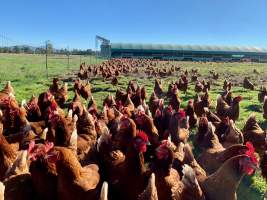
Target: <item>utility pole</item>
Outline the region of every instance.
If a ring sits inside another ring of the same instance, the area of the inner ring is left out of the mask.
[[[48,78],[48,39],[46,42],[46,70],[47,80]]]

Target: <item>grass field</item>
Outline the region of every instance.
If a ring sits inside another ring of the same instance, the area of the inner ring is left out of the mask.
[[[28,55],[0,54],[0,82],[2,86],[8,80],[10,80],[16,92],[16,96],[19,101],[24,98],[29,99],[32,94],[38,94],[48,88],[54,76],[60,76],[61,78],[73,76],[74,72],[78,70],[80,62],[80,56],[71,56],[69,68],[67,68],[67,61],[66,57],[58,56],[53,58],[49,57],[49,80],[46,79],[45,62],[45,57],[38,55]],[[217,96],[222,90],[222,85],[225,78],[232,81],[234,84],[233,91],[234,95],[241,95],[245,98],[241,103],[240,119],[237,122],[237,126],[242,129],[248,117],[252,112],[256,113],[257,118],[263,128],[267,129],[267,123],[262,117],[262,106],[258,101],[257,97],[258,91],[251,91],[242,88],[243,77],[248,76],[253,83],[255,83],[257,90],[258,90],[261,83],[266,85],[267,77],[267,64],[253,63],[205,63],[183,62],[178,62],[183,69],[187,69],[198,68],[202,78],[209,78],[209,71],[214,70],[218,72],[220,77],[218,81],[213,81],[212,87],[210,94],[213,101],[212,105],[215,106]],[[120,76],[118,86],[114,87],[108,82],[103,82],[102,78],[94,77],[90,81],[93,88],[93,95],[100,107],[103,99],[110,93],[114,94],[117,88],[126,88],[129,80],[136,78],[141,85],[145,85],[149,96],[153,89],[155,77],[148,77],[141,74],[137,76],[135,75]],[[267,185],[258,172],[252,178],[245,176],[238,190],[238,200],[260,200],[267,187]],[[194,84],[191,82],[189,91],[187,95],[181,94],[181,98],[183,101],[182,108],[189,99],[193,98],[195,94],[194,89]],[[164,86],[164,90],[167,91],[168,85],[172,80],[177,80],[180,73],[174,75],[163,79]],[[82,62],[90,63],[94,63],[97,61],[90,57],[82,57]],[[252,72],[256,69],[257,73]],[[70,97],[73,95],[71,91]]]
[[[81,62],[92,63],[101,62],[95,59],[95,57],[91,56],[81,56],[71,55],[69,61],[69,68],[68,65],[68,61],[67,56],[63,55],[54,55],[48,56],[48,75],[49,79],[47,79],[46,64],[46,59],[45,55],[19,54],[0,54],[0,84],[3,85],[7,80],[11,81],[17,92],[15,97],[19,100],[26,98],[33,93],[38,94],[45,89],[50,84],[50,80],[54,77],[69,74],[67,73],[73,74],[73,71],[78,68]]]

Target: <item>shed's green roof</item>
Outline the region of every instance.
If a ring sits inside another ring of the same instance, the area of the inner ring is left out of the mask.
[[[256,47],[247,47],[231,46],[227,46],[207,45],[169,45],[155,44],[151,44],[123,43],[111,43],[111,49],[121,49],[150,50],[167,50],[186,51],[214,51],[219,52],[217,51],[228,52],[256,52],[267,53],[267,49]]]

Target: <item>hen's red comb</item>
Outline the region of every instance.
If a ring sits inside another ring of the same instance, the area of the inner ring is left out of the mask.
[[[51,108],[56,110],[58,106],[55,100],[54,99],[51,103],[51,107],[50,105]]]
[[[45,144],[37,146],[35,146],[35,142],[36,141],[32,140],[29,145],[28,151],[29,157],[27,157],[31,160],[35,161],[39,156],[44,156],[42,157],[46,158],[50,157],[50,151],[54,146],[53,142],[45,142]]]
[[[246,145],[248,148],[248,149],[245,153],[251,160],[253,163],[253,164],[258,165],[259,163],[259,161],[258,161],[256,156],[254,147],[252,143],[251,142],[247,142]]]
[[[46,153],[50,151],[54,146],[54,143],[52,142],[45,142],[44,147],[44,149]]]
[[[182,109],[181,108],[178,112],[178,114],[180,117],[181,118],[185,118],[186,116],[186,112]]]
[[[148,138],[147,134],[143,131],[139,130],[137,130],[137,136],[139,137],[146,142],[150,141],[148,139]]]
[[[160,109],[158,108],[155,113],[155,117],[158,117],[162,115],[162,113]]]
[[[170,105],[169,104],[167,108],[169,112],[172,112],[173,110],[172,106]]]
[[[161,160],[162,159],[167,159],[169,155],[169,153],[168,148],[169,144],[168,140],[164,140],[156,150],[156,154],[157,158]]]
[[[230,120],[229,117],[224,117],[222,120],[224,123],[229,124]]]
[[[243,97],[239,95],[240,96],[235,97],[239,102],[243,100]]]
[[[33,140],[31,140],[29,144],[28,151],[30,154],[32,152],[35,146],[35,141]]]

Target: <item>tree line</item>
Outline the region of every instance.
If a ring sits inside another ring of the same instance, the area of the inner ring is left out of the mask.
[[[67,48],[63,48],[59,49],[53,48],[53,45],[50,43],[48,43],[47,46],[41,47],[33,47],[25,45],[6,46],[0,47],[0,53],[16,53],[37,54],[44,54],[48,53],[49,54],[56,54],[69,55],[67,54],[76,55],[93,55],[96,53],[91,49],[82,50],[80,49],[74,49],[68,50]]]

